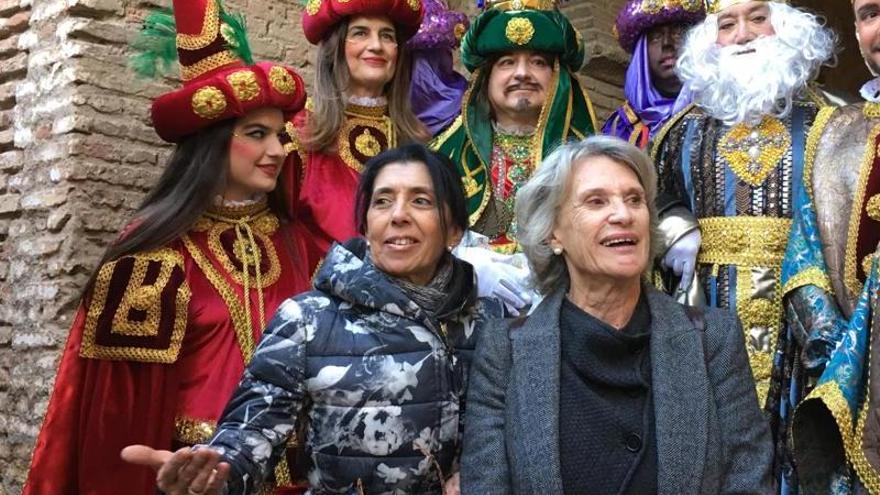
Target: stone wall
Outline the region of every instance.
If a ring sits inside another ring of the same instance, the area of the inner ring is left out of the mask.
[[[57,364],[81,290],[103,249],[125,222],[158,175],[169,150],[149,126],[150,99],[170,88],[175,81],[147,82],[136,79],[126,67],[127,44],[148,9],[164,3],[127,0],[0,0],[0,467],[0,495],[20,493],[33,444],[47,406]],[[565,7],[589,43],[592,60],[585,70],[585,85],[592,91],[599,118],[604,118],[617,102],[625,57],[610,37],[610,24],[616,5],[595,1],[573,1]],[[230,0],[230,9],[246,11],[256,58],[282,60],[301,69],[305,78],[310,80],[309,47],[301,36],[298,8],[266,0]]]

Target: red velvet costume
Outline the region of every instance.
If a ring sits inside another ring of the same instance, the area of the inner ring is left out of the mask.
[[[74,320],[57,375],[54,390],[35,450],[24,495],[154,495],[156,473],[148,468],[122,462],[119,451],[129,444],[144,444],[160,450],[207,441],[260,338],[264,327],[282,301],[305,290],[322,254],[301,222],[282,223],[263,200],[249,205],[209,209],[187,232],[162,248],[125,255],[102,265]],[[153,41],[173,24],[169,42],[176,43],[184,86],[153,101],[152,123],[160,137],[171,142],[182,142],[198,130],[270,106],[291,115],[303,109],[305,97],[302,79],[291,69],[278,64],[253,62],[248,55],[243,28],[216,0],[174,0],[174,18],[160,12],[151,14],[145,24],[165,28],[152,30]],[[288,462],[281,462],[275,477],[284,484]]]
[[[334,241],[343,242],[358,235],[355,223],[355,195],[360,175],[366,161],[383,151],[396,146],[396,133],[387,112],[387,106],[367,107],[350,104],[346,110],[346,116],[335,145],[335,152],[319,151],[306,151],[299,140],[308,130],[309,111],[303,109],[288,125],[288,133],[294,137],[295,152],[289,155],[285,170],[290,175],[287,190],[292,190],[297,199],[292,212],[313,234],[316,242],[325,252]]]
[[[262,212],[238,225],[252,231],[260,258],[259,285],[257,271],[251,264],[246,277],[239,256],[252,257],[253,248],[246,233],[237,242],[234,219],[254,211],[228,210],[204,217],[186,236],[159,250],[127,256],[102,266],[95,285],[76,316],[58,373],[55,388],[34,454],[25,495],[117,494],[150,495],[155,494],[155,472],[123,462],[118,455],[123,446],[142,443],[158,449],[173,449],[209,439],[216,421],[237,384],[261,334],[263,316],[269,319],[283,300],[309,288],[309,277],[321,256],[300,226],[279,224],[277,217],[261,205]],[[247,308],[244,297],[245,278],[249,287]]]

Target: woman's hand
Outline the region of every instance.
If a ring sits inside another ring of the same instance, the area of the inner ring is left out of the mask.
[[[445,481],[443,489],[443,495],[460,495],[460,472],[457,472]]]
[[[157,487],[168,495],[220,495],[229,473],[229,464],[220,461],[220,454],[211,449],[194,450],[188,447],[183,448],[173,453],[165,450],[158,450],[142,445],[133,445],[125,448],[121,453],[122,459],[130,463],[147,466],[157,470]]]

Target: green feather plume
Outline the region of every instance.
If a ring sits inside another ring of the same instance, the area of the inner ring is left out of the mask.
[[[155,78],[173,72],[177,69],[178,56],[176,42],[177,35],[173,13],[171,9],[164,8],[151,12],[145,20],[142,28],[137,37],[132,41],[131,46],[136,53],[130,58],[130,65],[138,76],[148,78]]]
[[[221,34],[226,42],[229,49],[247,65],[252,65],[254,62],[253,55],[249,43],[246,28],[246,23],[244,17],[239,13],[233,14],[226,11],[218,0],[218,5],[220,6]]]
[[[153,78],[176,72],[178,67],[177,36],[175,20],[172,9],[164,8],[151,12],[144,21],[142,29],[130,45],[136,53],[130,59],[130,66],[140,77]],[[220,33],[227,45],[227,48],[248,65],[254,64],[254,60],[247,35],[245,18],[241,15],[227,12],[220,1],[216,0],[220,11]]]

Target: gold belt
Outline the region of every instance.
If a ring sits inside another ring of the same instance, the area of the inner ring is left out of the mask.
[[[734,216],[732,217],[709,217],[698,220],[702,237],[702,243],[698,258],[698,263],[716,265],[759,266],[769,267],[778,266],[782,263],[785,252],[792,222],[789,218]]]

